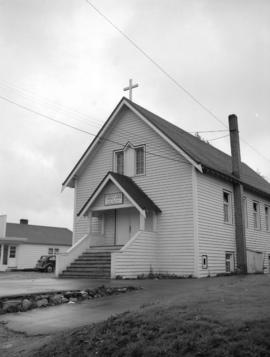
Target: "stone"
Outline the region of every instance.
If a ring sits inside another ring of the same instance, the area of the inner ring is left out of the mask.
[[[78,301],[79,300],[75,297],[71,297],[69,300],[69,302],[73,302],[74,303]]]
[[[28,299],[23,299],[22,304],[21,302],[22,311],[26,311],[30,309],[32,306],[32,302]]]
[[[67,303],[68,303],[69,299],[65,297],[62,297],[61,302],[62,304]]]
[[[20,310],[21,306],[21,300],[17,300],[19,299],[15,300],[8,300],[3,302],[2,308],[3,312],[18,312]]]
[[[55,294],[57,295],[53,295],[49,297],[49,303],[53,305],[57,305],[62,303],[63,295],[59,294]]]
[[[87,291],[80,291],[81,297],[85,299],[86,298],[88,298],[88,294]]]
[[[45,299],[41,299],[36,302],[37,307],[40,307],[38,308],[42,307],[46,307],[48,304],[48,300],[44,298]]]

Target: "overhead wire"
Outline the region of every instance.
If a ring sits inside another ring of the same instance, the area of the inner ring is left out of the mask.
[[[53,118],[50,116],[46,114],[41,113],[26,106],[18,103],[8,98],[1,95],[0,94],[0,98],[25,110],[37,115],[45,118],[51,121],[65,126],[80,132],[96,137],[98,135],[79,128],[63,122]],[[162,155],[146,150],[145,152],[150,155],[154,156],[161,157],[168,160],[182,163],[191,165],[189,162],[172,158],[167,156]],[[100,135],[99,140],[107,141],[124,147],[127,143],[121,143],[117,141],[113,140]]]
[[[28,90],[19,87],[15,85],[2,80],[0,80],[0,87],[10,89],[15,92],[16,96],[18,94],[28,100],[33,100],[39,105],[46,105],[59,107],[59,111],[49,107],[49,111],[52,111],[58,114],[64,115],[68,114],[65,112],[70,112],[83,118],[83,121],[79,118],[75,117],[71,117],[72,120],[77,120],[83,124],[87,125],[95,130],[99,130],[100,126],[104,124],[103,120],[96,118],[93,120],[89,121],[90,115],[81,112],[74,108],[66,107],[61,104],[36,94]],[[211,133],[224,132],[228,132],[228,130],[196,130],[192,131],[185,131],[190,134]],[[124,133],[134,134],[125,129],[121,128],[120,130]],[[97,124],[97,126],[94,125]]]
[[[97,134],[89,132],[90,131],[84,130],[79,128],[58,120],[53,118],[50,116],[42,113],[38,111],[32,109],[26,106],[16,102],[8,98],[1,95],[0,94],[0,98],[20,108],[30,112],[44,118],[56,123],[86,134],[96,137],[98,135]],[[186,160],[185,161],[177,159],[167,156],[159,154],[156,151],[155,153],[151,151],[145,149],[145,153],[149,155],[165,159],[171,161],[181,163],[188,165],[193,165]],[[123,149],[125,145],[127,144],[125,143],[121,143],[118,141],[109,139],[104,136],[100,136],[98,140],[105,141],[122,146]],[[213,139],[214,140],[220,139],[230,135],[225,135],[227,136],[224,136]],[[249,175],[245,175],[251,177],[253,177]]]
[[[122,30],[107,16],[101,11],[91,2],[89,0],[85,0],[88,5],[93,9],[108,23],[118,32],[130,43],[145,57],[161,72],[168,78],[180,89],[187,95],[206,112],[210,115],[224,127],[228,128],[228,126],[211,110],[207,106],[202,103],[188,90],[181,84],[167,71],[143,49],[132,39]],[[241,140],[259,155],[270,163],[270,159],[264,156],[244,139],[240,137]]]

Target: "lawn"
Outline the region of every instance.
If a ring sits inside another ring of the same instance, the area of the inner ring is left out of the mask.
[[[59,334],[34,354],[35,357],[68,356],[89,356],[116,357],[120,356],[135,357],[179,356],[188,357],[198,356],[221,357],[225,356],[244,357],[265,357],[270,356],[270,283],[269,276],[255,276],[251,277],[234,277],[217,280],[217,278],[192,283],[193,287],[205,285],[205,295],[200,288],[197,295],[193,291],[190,295],[190,301],[181,299],[181,293],[171,300],[153,303],[149,300],[138,312],[127,312],[109,319],[103,322]],[[187,294],[186,289],[182,295]]]
[[[49,346],[39,351],[35,356],[43,357],[52,356],[100,356],[104,357],[117,356],[130,356],[134,357],[139,356],[151,357],[164,356],[209,356],[213,357],[232,356],[238,357],[270,356],[270,318],[257,321],[225,323],[197,313],[185,312],[176,307],[162,309],[154,308],[146,313],[127,313],[110,319],[105,322],[79,329],[61,336],[61,342],[57,340],[50,342]]]

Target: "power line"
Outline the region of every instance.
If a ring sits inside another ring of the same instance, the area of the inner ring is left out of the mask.
[[[213,141],[228,137],[231,135],[228,134],[223,136],[222,136],[211,139],[208,139],[208,141]]]
[[[37,111],[27,107],[12,100],[8,98],[1,95],[0,94],[0,98],[23,109],[28,111],[32,113],[45,118],[52,121],[65,126],[73,129],[78,131],[86,133],[86,134],[95,135],[85,130],[81,129],[53,118],[45,114],[41,113]]]
[[[206,106],[202,103],[188,90],[181,84],[168,72],[156,61],[144,50],[122,30],[110,20],[110,19],[88,0],[85,0],[88,4],[90,6],[103,18],[118,32],[125,38],[141,53],[157,68],[168,78],[180,89],[184,92],[197,104],[205,111],[209,114],[223,126],[227,128],[229,127],[215,114]],[[242,141],[244,142],[253,150],[259,155],[265,159],[270,162],[270,159],[267,158],[258,151],[251,145],[248,142],[241,138]]]
[[[93,119],[98,123],[89,122],[90,115],[81,112],[74,108],[66,107],[61,104],[36,94],[26,89],[18,87],[19,86],[0,80],[0,87],[2,86],[3,89],[7,88],[13,91],[28,100],[35,100],[39,106],[44,104],[51,106],[56,106],[56,109],[50,108],[47,109],[56,113],[64,114],[68,114],[68,112],[74,113],[75,115],[79,115],[82,119],[76,117],[76,118],[71,117],[71,119],[75,119],[82,123],[92,127],[97,130],[99,128],[94,126],[95,124],[99,125],[103,125],[104,121],[97,118]],[[203,130],[201,131],[196,130],[192,131],[185,131],[190,134],[205,133],[228,132],[228,130]],[[121,131],[127,133],[131,133],[125,129],[121,129]]]
[[[80,132],[96,137],[98,135],[82,129],[81,129],[63,122],[53,118],[51,116],[44,114],[20,104],[8,98],[1,95],[0,94],[0,98],[6,101],[23,109],[37,115],[45,118],[51,121],[65,126]],[[154,153],[150,151],[146,150],[145,152],[150,155],[160,157],[171,161],[178,162],[186,164],[191,165],[189,162],[181,160],[175,159],[162,155]],[[121,146],[124,147],[126,144],[121,143],[114,140],[109,139],[103,136],[102,136],[98,139],[110,142]]]
[[[166,76],[179,88],[183,91],[196,103],[204,110],[213,117],[221,124],[225,127],[227,128],[227,125],[220,119],[207,107],[203,104],[188,90],[174,78],[171,74],[161,67],[161,65],[156,61],[144,50],[133,40],[127,35],[117,26],[104,14],[88,0],[84,0],[102,17],[117,31],[124,37],[141,53],[157,68]]]

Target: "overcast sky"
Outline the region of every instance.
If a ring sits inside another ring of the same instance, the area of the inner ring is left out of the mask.
[[[110,25],[84,0],[0,0],[0,95],[19,104],[95,134],[124,94],[123,89],[131,78],[140,84],[134,92],[134,101],[188,131],[221,130],[225,127],[195,103]],[[246,141],[241,143],[242,160],[270,180],[269,120],[270,62],[270,0],[92,0],[94,5],[133,40],[226,125],[228,114],[238,114],[241,137]],[[20,218],[28,218],[31,224],[62,226],[72,228],[73,190],[67,189],[61,194],[61,184],[91,141],[92,136],[68,128],[26,111],[0,98],[1,127],[0,136],[0,214],[7,214],[9,222],[18,222]],[[229,137],[211,143],[226,152],[230,152]],[[205,139],[213,139],[227,133],[202,134]],[[255,148],[257,152],[253,151],[246,143]]]

